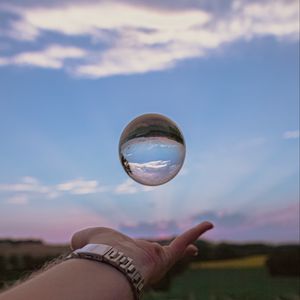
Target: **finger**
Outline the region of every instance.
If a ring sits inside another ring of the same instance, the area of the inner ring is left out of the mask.
[[[192,244],[191,244],[187,246],[183,254],[183,257],[197,256],[198,254],[198,250],[197,246],[196,246]]]
[[[87,228],[77,232],[74,234],[73,235],[71,239],[71,249],[74,250],[81,248],[87,244],[88,244],[90,239],[93,235],[101,233],[106,230],[108,230],[107,228],[101,227],[94,227],[90,228]]]
[[[213,225],[209,222],[204,222],[188,230],[173,240],[169,246],[169,250],[173,256],[175,260],[176,260],[182,256],[187,246],[197,240],[199,236],[200,236],[208,230],[212,229]]]

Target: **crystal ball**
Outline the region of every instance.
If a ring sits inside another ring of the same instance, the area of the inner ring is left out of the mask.
[[[155,186],[163,184],[169,181],[177,175],[181,168],[184,162],[186,149],[183,136],[177,125],[171,120],[165,116],[151,113],[153,114],[145,114],[138,117],[133,120],[126,126],[121,135],[119,143],[119,155],[121,163],[125,171],[132,179],[141,184],[151,186]]]

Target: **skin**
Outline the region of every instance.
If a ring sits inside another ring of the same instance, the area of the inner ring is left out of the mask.
[[[68,299],[77,300],[115,300],[119,299],[130,300],[134,299],[130,284],[122,273],[109,265],[85,259],[70,259],[59,264],[41,273],[5,292],[0,295],[0,300],[42,299],[45,300],[64,300]],[[197,247],[193,243],[203,234],[208,230],[213,228],[212,224],[208,222],[204,222],[185,232],[176,238],[168,245],[162,246],[157,243],[138,239],[133,239],[123,234],[112,229],[101,227],[91,228],[85,229],[74,234],[71,241],[71,247],[73,250],[81,248],[89,243],[110,245],[125,253],[129,257],[133,258],[134,264],[144,277],[146,286],[148,286],[160,280],[171,267],[185,256],[197,255],[198,251]]]

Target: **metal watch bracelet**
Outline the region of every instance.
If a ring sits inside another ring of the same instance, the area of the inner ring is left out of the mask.
[[[75,258],[83,258],[100,262],[103,262],[111,265],[120,271],[124,274],[131,284],[132,289],[137,300],[141,299],[143,287],[144,287],[144,281],[143,277],[139,271],[138,271],[133,263],[133,259],[126,256],[123,252],[119,251],[111,246],[103,244],[86,244],[83,248],[75,250],[71,254],[66,257],[66,259]]]

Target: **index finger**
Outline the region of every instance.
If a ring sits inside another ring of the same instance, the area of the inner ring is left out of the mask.
[[[209,222],[204,222],[188,230],[173,240],[168,247],[173,257],[176,259],[180,258],[183,254],[188,245],[196,241],[198,238],[200,236],[207,231],[213,228],[213,224]]]

